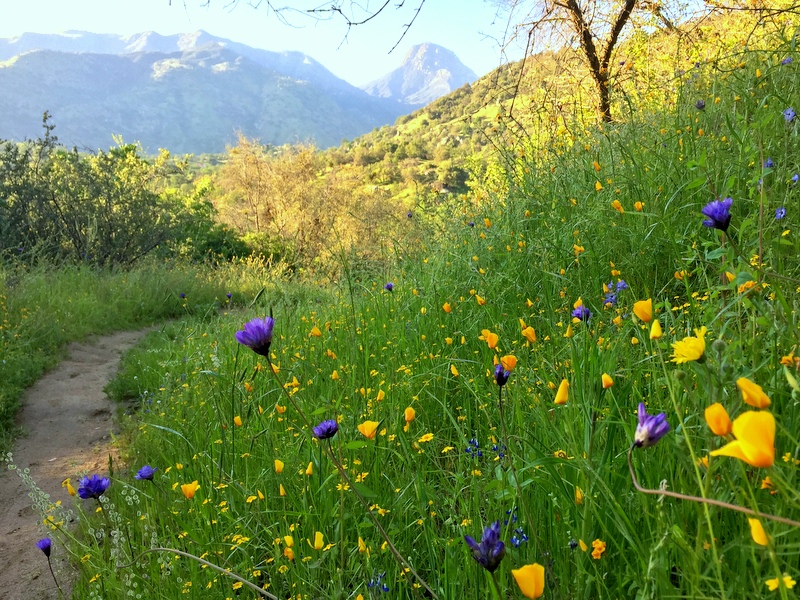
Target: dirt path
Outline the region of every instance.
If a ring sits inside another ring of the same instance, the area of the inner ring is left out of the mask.
[[[64,478],[71,477],[77,489],[77,474],[92,473],[107,475],[109,456],[116,451],[111,445],[111,433],[115,431],[113,419],[115,407],[102,390],[115,373],[121,354],[133,346],[148,330],[132,332],[122,332],[69,345],[67,358],[47,373],[25,393],[17,422],[26,434],[15,443],[12,459],[19,469],[29,467],[31,476],[41,489],[50,495],[51,503],[60,500],[69,508],[75,502],[61,485]],[[36,541],[45,535],[38,516],[32,507],[27,488],[20,477],[0,464],[0,600],[57,599],[58,593],[47,566],[46,558],[36,546]],[[54,542],[51,558],[60,584],[68,599],[69,571],[63,547]]]

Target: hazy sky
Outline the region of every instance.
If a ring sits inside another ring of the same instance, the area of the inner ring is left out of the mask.
[[[508,35],[508,15],[486,0],[427,0],[414,24],[395,50],[388,54],[403,33],[403,25],[411,20],[420,0],[405,0],[403,8],[397,8],[400,0],[391,0],[385,11],[369,23],[351,28],[349,34],[341,18],[315,20],[300,11],[286,10],[278,16],[268,8],[266,0],[255,6],[257,0],[138,0],[0,0],[0,38],[10,38],[25,32],[54,33],[69,30],[81,30],[97,33],[132,34],[151,30],[164,35],[204,30],[217,36],[272,51],[297,50],[310,55],[338,76],[356,85],[371,81],[398,67],[410,46],[424,42],[432,42],[448,48],[480,76],[506,61],[501,54],[501,46]],[[297,7],[330,6],[324,0],[271,0],[274,7]],[[374,9],[384,4],[384,0],[361,0],[361,4]],[[510,60],[521,58],[521,49],[512,46],[508,50]],[[346,0],[346,7],[356,3]]]

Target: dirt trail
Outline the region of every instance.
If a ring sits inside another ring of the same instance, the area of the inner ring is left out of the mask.
[[[116,372],[121,354],[133,346],[148,330],[130,332],[122,332],[70,345],[66,359],[49,371],[25,393],[17,422],[26,434],[17,441],[13,450],[13,460],[19,469],[28,467],[32,478],[44,492],[49,493],[51,502],[59,500],[68,508],[75,501],[61,485],[64,478],[71,477],[77,489],[77,474],[90,473],[107,474],[109,457],[115,450],[111,445],[111,434],[116,430],[113,418],[115,407],[102,390]],[[45,533],[32,506],[29,491],[19,476],[0,461],[0,600],[58,599],[58,592],[48,569],[46,558],[35,544]],[[51,559],[61,586],[69,599],[69,568],[63,547],[54,542]]]

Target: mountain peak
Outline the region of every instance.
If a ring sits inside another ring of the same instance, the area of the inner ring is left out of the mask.
[[[477,75],[462,63],[452,51],[432,43],[424,43],[412,47],[407,53],[401,66],[385,76],[362,87],[362,89],[371,95],[394,100],[401,103],[413,105],[425,105],[476,79]]]

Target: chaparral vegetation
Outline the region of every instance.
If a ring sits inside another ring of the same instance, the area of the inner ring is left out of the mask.
[[[513,66],[433,104],[390,127],[323,153],[311,147],[267,148],[247,138],[215,161],[142,156],[135,143],[88,155],[60,147],[48,118],[42,138],[0,150],[0,350],[0,414],[8,441],[20,394],[54,358],[64,343],[90,333],[165,321],[126,357],[109,391],[124,404],[123,464],[66,481],[74,505],[39,503],[43,562],[58,552],[75,564],[74,598],[594,598],[791,598],[800,575],[800,132],[800,60],[795,11],[720,16],[684,37],[674,33],[634,36],[619,47],[610,89],[612,121],[595,117],[579,69],[559,71],[504,96],[501,83],[527,81]]]

